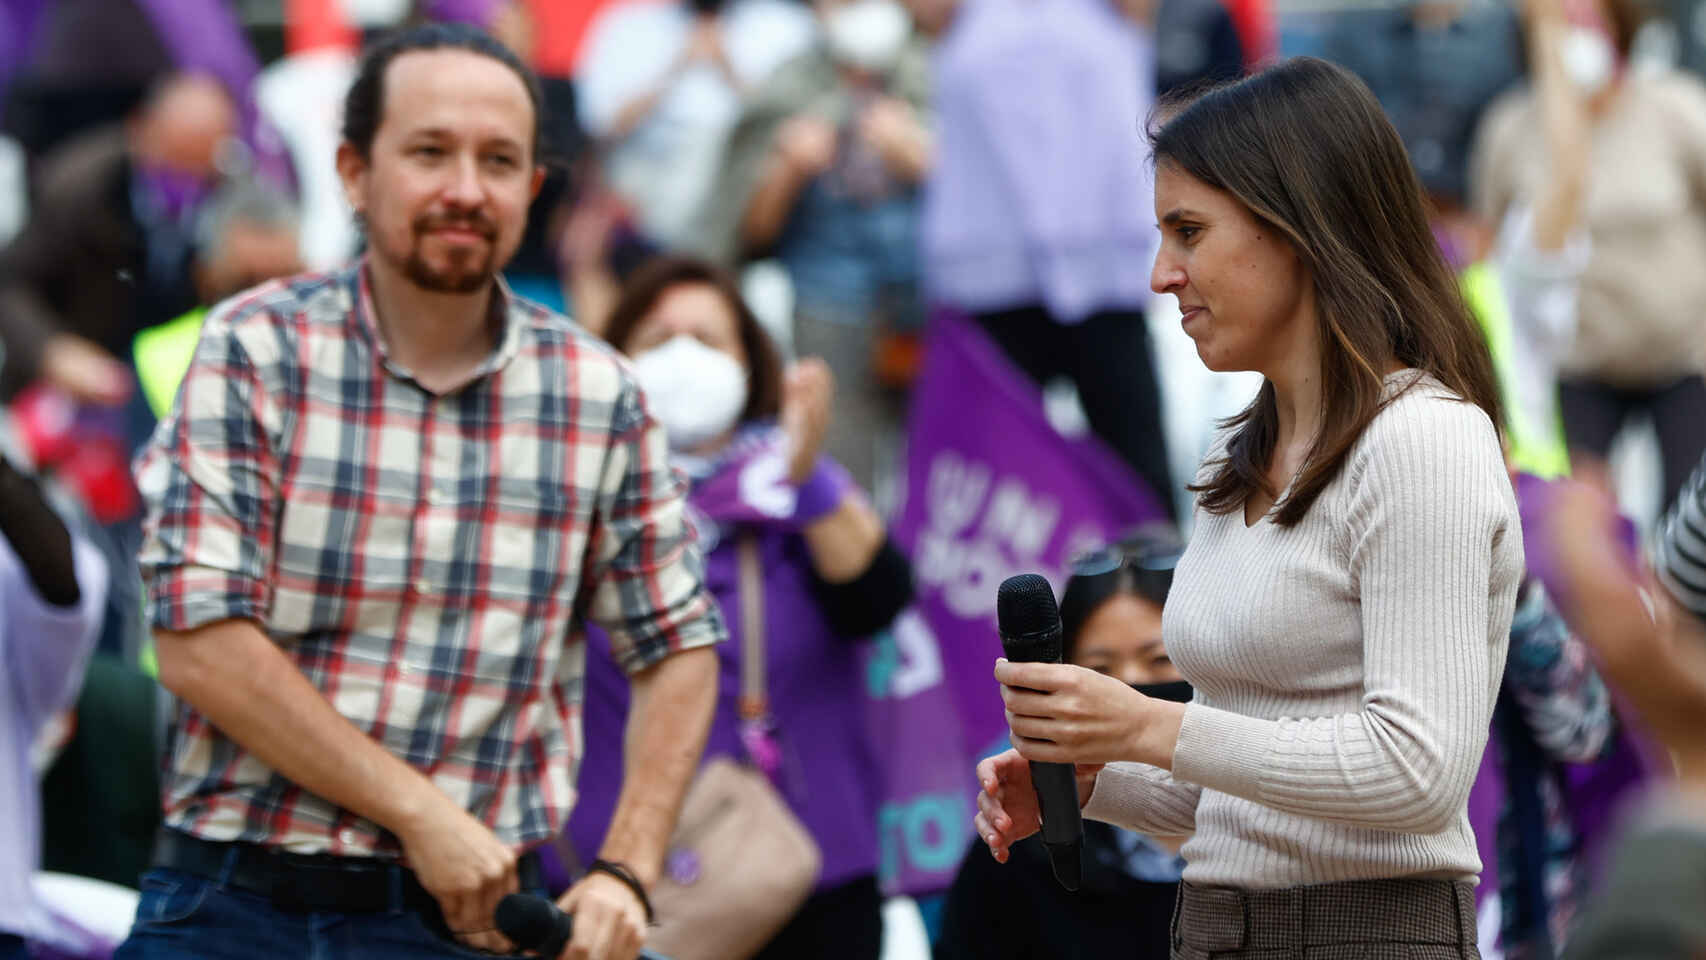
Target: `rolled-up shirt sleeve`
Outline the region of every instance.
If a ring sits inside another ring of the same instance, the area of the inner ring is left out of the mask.
[[[146,585],[147,622],[155,629],[184,631],[227,619],[265,620],[271,597],[268,585],[276,530],[280,468],[277,440],[280,423],[278,396],[282,381],[275,331],[264,314],[239,307],[212,311],[172,410],[137,461],[137,479],[147,508],[140,566]]]
[[[664,429],[646,413],[638,388],[626,385],[617,402],[613,438],[600,487],[602,500],[598,525],[593,534],[589,617],[609,634],[613,659],[629,673],[641,671],[675,652],[721,642],[727,634],[719,610],[704,585],[702,557],[685,513],[685,486],[669,465]]]

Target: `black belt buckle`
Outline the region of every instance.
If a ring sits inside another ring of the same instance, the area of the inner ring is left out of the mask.
[[[303,874],[300,870],[286,869],[274,869],[272,873],[268,894],[274,907],[282,912],[302,914],[311,912],[314,907],[305,888],[310,885],[303,882]],[[324,896],[323,889],[319,895]]]
[[[282,854],[273,868],[269,893],[274,906],[283,911],[300,913],[324,910],[352,913],[383,912],[391,906],[391,870],[398,868],[386,863],[356,859],[340,860],[318,856],[304,857]]]

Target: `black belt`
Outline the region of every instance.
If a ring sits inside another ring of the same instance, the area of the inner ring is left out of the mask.
[[[252,843],[208,841],[176,830],[162,829],[157,836],[152,861],[154,866],[199,876],[271,900],[276,908],[298,912],[331,911],[346,913],[384,912],[399,907],[436,916],[438,903],[406,866],[386,859],[296,854]],[[522,854],[516,865],[521,889],[544,889],[538,853]]]

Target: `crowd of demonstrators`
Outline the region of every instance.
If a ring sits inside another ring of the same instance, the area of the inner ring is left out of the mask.
[[[1650,418],[1661,446],[1662,504],[1671,503],[1706,446],[1706,431],[1696,413],[1706,402],[1706,384],[1701,381],[1701,324],[1695,307],[1705,293],[1691,264],[1706,256],[1702,157],[1706,155],[1706,91],[1696,77],[1668,67],[1637,68],[1630,59],[1644,10],[1633,2],[1593,2],[1563,4],[1562,66],[1585,100],[1587,168],[1581,219],[1592,248],[1581,274],[1574,330],[1560,361],[1559,400],[1573,471],[1609,487],[1606,463],[1613,442],[1632,419]],[[1496,224],[1531,196],[1556,160],[1546,146],[1536,85],[1531,84],[1506,95],[1490,107],[1478,133],[1472,171],[1473,205],[1479,214]]]
[[[177,316],[197,303],[193,264],[193,216],[218,174],[218,150],[235,132],[236,111],[221,86],[207,77],[176,75],[165,79],[122,125],[98,127],[65,142],[37,163],[37,188],[28,224],[5,250],[0,295],[0,322],[7,345],[6,396],[42,378],[81,401],[115,406],[129,394],[129,384],[121,364],[137,331]]]
[[[651,410],[669,434],[672,460],[689,479],[688,504],[705,558],[706,586],[721,608],[732,638],[718,651],[718,697],[704,756],[750,762],[764,773],[819,847],[820,871],[811,896],[758,954],[762,957],[878,958],[882,933],[875,812],[878,779],[866,734],[862,691],[856,682],[865,641],[888,624],[911,599],[910,566],[887,539],[883,523],[845,469],[823,450],[834,411],[834,380],[823,362],[809,359],[784,372],[778,353],[726,273],[702,261],[667,257],[640,268],[622,293],[604,337],[631,359]],[[572,845],[583,863],[596,856],[623,784],[621,744],[589,736],[571,826]],[[611,657],[609,639],[595,630],[589,638],[584,725],[588,731],[613,729],[628,712],[629,694]],[[764,689],[747,689],[755,667]]]
[[[1130,268],[1153,258],[1155,226],[1147,202],[1148,174],[1130,118],[1147,116],[1153,101],[1153,48],[1150,33],[1125,10],[1099,0],[1069,0],[1051,7],[1046,17],[1023,0],[986,0],[962,5],[937,54],[937,166],[923,214],[921,253],[931,300],[970,313],[1012,362],[1041,384],[1062,377],[1072,382],[1091,428],[1170,506],[1172,485],[1161,428],[1161,400],[1143,311],[1151,296],[1141,272]]]
[[[905,8],[896,0],[825,0],[817,5],[821,40],[779,69],[751,94],[741,118],[725,144],[710,203],[703,212],[701,238],[713,258],[737,261],[768,253],[786,268],[795,296],[794,341],[799,354],[820,356],[839,379],[847,419],[832,428],[828,446],[862,484],[870,487],[877,475],[880,443],[892,443],[900,421],[877,367],[879,334],[918,329],[918,248],[919,184],[930,173],[931,141],[927,128],[929,81],[923,41],[915,36]]]
[[[1435,229],[1453,264],[1461,268],[1477,260],[1475,233],[1466,223],[1469,198],[1469,158],[1476,127],[1487,105],[1519,77],[1522,50],[1516,11],[1502,4],[1475,4],[1454,0],[1441,0],[1347,13],[1331,23],[1323,55],[1352,70],[1370,86],[1403,139],[1412,164],[1433,205]]]
[[[935,954],[937,960],[1024,960],[1164,955],[1170,947],[1171,924],[1183,862],[1177,853],[1184,837],[1153,837],[1092,821],[1085,824],[1084,872],[1080,890],[1068,894],[1056,880],[1041,839],[1033,837],[1014,845],[1008,864],[1000,864],[974,839],[949,892]],[[1169,531],[1141,530],[1114,546],[1079,558],[1065,584],[1060,604],[1064,661],[1117,678],[1145,695],[1182,703],[1191,700],[1192,690],[1169,659],[1162,638],[1162,609],[1181,548]]]
[[[605,179],[631,207],[636,225],[660,245],[686,249],[696,245],[695,221],[715,187],[724,140],[742,118],[743,102],[774,70],[812,45],[813,25],[810,10],[784,0],[736,0],[730,3],[614,4],[595,22],[576,82],[577,100],[586,133],[603,144]]]
[[[1625,715],[1626,699],[1612,696],[1618,678],[1602,674],[1581,630],[1558,615],[1566,603],[1550,543],[1540,531],[1553,511],[1551,487],[1539,478],[1565,474],[1580,455],[1581,417],[1558,386],[1558,370],[1581,345],[1576,335],[1602,233],[1627,243],[1626,221],[1607,229],[1603,193],[1616,187],[1595,186],[1593,177],[1612,178],[1594,119],[1605,112],[1612,46],[1582,9],[1562,2],[1524,4],[1519,33],[1499,10],[1459,11],[1458,20],[1495,18],[1495,29],[1477,33],[1446,30],[1429,42],[1467,49],[1520,36],[1527,83],[1489,105],[1512,56],[1489,48],[1440,82],[1461,93],[1452,190],[1442,191],[1429,176],[1436,153],[1413,141],[1405,128],[1420,79],[1389,93],[1378,82],[1401,72],[1432,69],[1412,59],[1372,59],[1356,41],[1339,46],[1339,56],[1367,73],[1409,146],[1418,176],[1434,195],[1436,236],[1461,273],[1464,290],[1490,346],[1505,401],[1506,448],[1522,504],[1530,570],[1519,599],[1486,762],[1476,789],[1490,797],[1491,813],[1481,822],[1483,859],[1498,881],[1482,888],[1483,918],[1498,917],[1498,928],[1483,932],[1483,942],[1509,956],[1554,957],[1575,950],[1584,910],[1601,887],[1606,850],[1617,850],[1609,810],[1627,802],[1645,777],[1664,774],[1644,761],[1639,720]],[[1508,166],[1523,168],[1521,182],[1507,182],[1497,210],[1462,200],[1489,190],[1489,157],[1497,142]],[[1684,192],[1665,207],[1680,216],[1692,205]],[[1522,103],[1525,125],[1516,133],[1509,116]],[[1618,550],[1632,548],[1633,527],[1624,527]],[[1408,15],[1411,22],[1435,12],[1421,6]],[[1624,23],[1625,51],[1635,26]]]

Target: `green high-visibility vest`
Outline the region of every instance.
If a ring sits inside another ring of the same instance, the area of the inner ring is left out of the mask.
[[[133,356],[143,394],[156,418],[164,418],[171,409],[177,390],[192,362],[206,312],[206,308],[197,308],[169,322],[148,328],[137,335],[133,342]]]
[[[1555,402],[1543,422],[1531,423],[1510,399],[1514,394],[1513,354],[1516,348],[1508,304],[1496,268],[1484,261],[1472,265],[1463,271],[1460,280],[1467,303],[1478,321],[1488,344],[1505,401],[1506,434],[1511,460],[1517,469],[1544,478],[1554,478],[1569,474],[1569,460],[1560,415]]]
[[[156,418],[161,420],[171,411],[176,393],[193,360],[206,310],[197,308],[173,320],[141,331],[133,340],[133,357],[143,395]],[[157,676],[157,660],[151,637],[146,637],[137,663],[141,670],[150,676]]]

